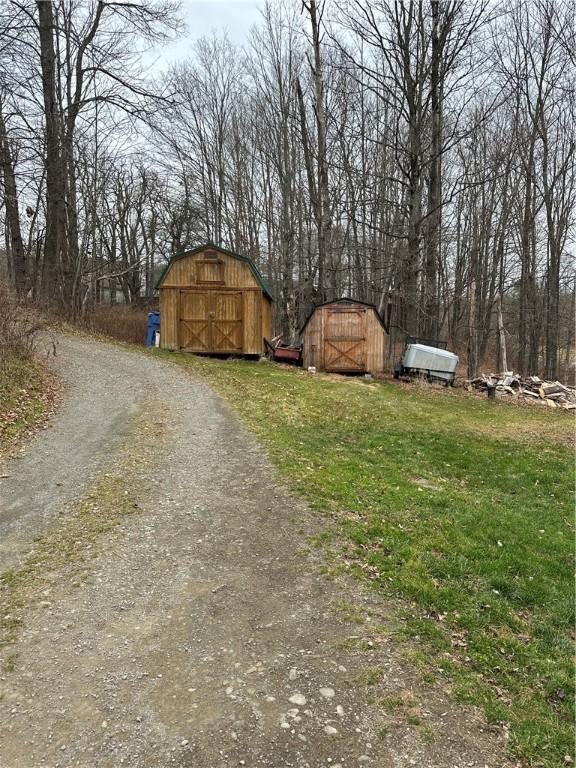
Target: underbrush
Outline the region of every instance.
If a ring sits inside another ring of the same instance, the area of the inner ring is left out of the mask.
[[[24,301],[20,301],[6,288],[0,286],[0,456],[13,446],[22,433],[36,425],[46,413],[51,402],[55,386],[55,379],[36,358],[34,354],[38,336],[45,328],[44,318]]]
[[[76,324],[92,333],[98,333],[125,342],[144,345],[147,326],[147,312],[142,309],[124,305],[96,305],[87,312],[84,319]]]
[[[0,361],[0,458],[14,447],[23,434],[36,427],[43,421],[54,401],[58,387],[56,378],[33,357],[16,352],[9,352]]]
[[[32,354],[38,333],[45,328],[45,323],[40,313],[26,302],[17,298],[8,288],[0,285],[0,366],[11,355],[28,356]]]

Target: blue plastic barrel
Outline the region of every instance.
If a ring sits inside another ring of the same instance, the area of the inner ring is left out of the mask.
[[[146,346],[153,346],[155,338],[155,332],[160,330],[160,314],[156,312],[149,312],[148,316],[146,338]]]

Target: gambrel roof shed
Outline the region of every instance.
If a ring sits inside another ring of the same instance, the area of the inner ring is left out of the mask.
[[[272,294],[266,282],[252,259],[211,243],[176,254],[168,263],[157,283],[160,294],[160,343],[163,348],[210,354],[261,355],[264,350],[264,338],[272,338]]]

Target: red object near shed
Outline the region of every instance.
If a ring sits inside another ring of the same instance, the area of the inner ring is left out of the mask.
[[[274,339],[270,343],[265,338],[265,344],[269,358],[277,362],[293,363],[297,365],[301,363],[302,355],[302,346],[284,345],[280,339]]]

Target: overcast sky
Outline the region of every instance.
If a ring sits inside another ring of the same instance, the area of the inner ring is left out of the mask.
[[[241,44],[247,39],[251,26],[258,21],[260,14],[259,9],[263,7],[265,0],[182,0],[182,14],[187,27],[187,31],[184,37],[165,47],[161,55],[162,59],[171,63],[181,58],[185,58],[189,55],[192,42],[202,36],[208,35],[214,30],[218,33],[226,31],[231,41]]]

